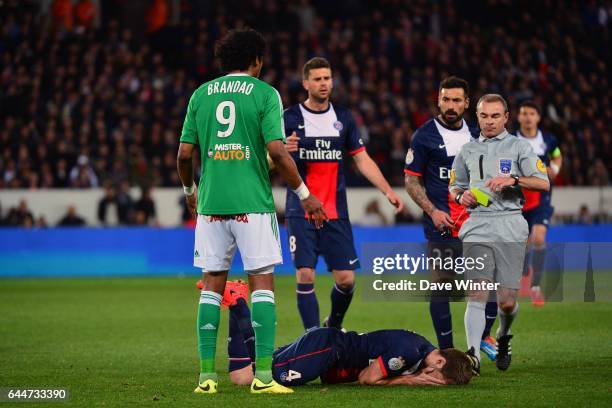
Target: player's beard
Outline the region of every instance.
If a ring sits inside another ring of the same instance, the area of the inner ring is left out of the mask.
[[[451,109],[441,113],[441,115],[447,125],[453,125],[457,123],[462,120],[463,116],[463,114],[459,114],[453,110]],[[454,114],[454,116],[449,117],[448,114]]]

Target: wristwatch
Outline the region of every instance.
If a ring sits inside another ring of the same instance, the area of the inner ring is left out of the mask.
[[[512,175],[510,176],[514,179],[514,183],[513,186],[515,186],[519,184],[519,179],[520,177],[516,175]]]
[[[462,192],[458,193],[455,197],[455,199],[454,199],[457,204],[461,204],[460,203],[461,198],[464,193],[465,192]]]

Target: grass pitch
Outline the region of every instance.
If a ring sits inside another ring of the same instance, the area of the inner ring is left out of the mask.
[[[0,387],[54,388],[65,387],[70,391],[70,402],[48,404],[52,406],[125,406],[130,405],[247,407],[272,406],[327,406],[414,406],[418,407],[463,406],[612,406],[612,326],[610,322],[612,303],[547,303],[543,309],[535,309],[526,301],[521,302],[521,310],[514,327],[513,361],[509,372],[498,372],[492,363],[483,360],[483,374],[466,387],[365,387],[356,385],[326,386],[316,384],[295,388],[295,394],[284,396],[250,395],[248,388],[230,385],[226,372],[227,311],[222,311],[217,364],[220,374],[220,393],[213,396],[196,395],[191,392],[196,385],[198,365],[195,328],[198,293],[195,286],[196,278],[0,280]],[[427,303],[408,303],[363,302],[359,288],[345,321],[347,329],[364,331],[386,328],[410,328],[435,341]],[[276,290],[278,321],[277,346],[292,341],[303,331],[296,306],[293,277],[278,277]],[[457,303],[452,306],[456,345],[464,350],[463,313],[465,304]],[[317,285],[322,318],[329,309],[330,279],[322,274]]]

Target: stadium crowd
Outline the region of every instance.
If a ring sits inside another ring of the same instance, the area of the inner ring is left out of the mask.
[[[612,146],[611,136],[612,110],[610,84],[612,7],[608,1],[568,1],[560,8],[551,0],[538,2],[489,0],[485,8],[476,2],[419,0],[343,1],[302,0],[298,2],[272,0],[262,1],[192,2],[176,0],[132,1],[55,0],[51,1],[7,1],[0,5],[0,188],[88,188],[109,185],[180,186],[175,167],[178,138],[189,97],[199,84],[220,75],[214,60],[213,42],[231,27],[249,25],[265,33],[269,48],[261,78],[278,88],[285,107],[304,99],[300,66],[315,54],[329,59],[334,69],[335,88],[332,100],[351,108],[371,155],[393,186],[403,185],[403,163],[413,130],[437,113],[436,100],[439,79],[452,73],[470,81],[472,102],[485,92],[497,92],[507,97],[512,107],[511,118],[515,118],[519,101],[533,98],[543,109],[543,127],[557,135],[564,158],[562,171],[555,181],[557,185],[610,185]],[[349,159],[346,172],[348,186],[367,185]],[[472,104],[468,120],[474,121]]]

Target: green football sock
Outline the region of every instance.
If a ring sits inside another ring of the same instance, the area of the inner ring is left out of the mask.
[[[256,290],[251,294],[252,310],[252,325],[255,333],[256,341],[256,377],[264,383],[269,383],[272,379],[272,357],[275,343],[276,321],[276,309],[274,299],[274,292],[267,290]]]
[[[217,376],[215,368],[215,362],[217,335],[220,318],[220,305],[222,296],[214,292],[202,290],[198,311],[197,325],[198,341],[198,348],[200,360],[200,383],[207,379],[211,378],[217,381]]]

